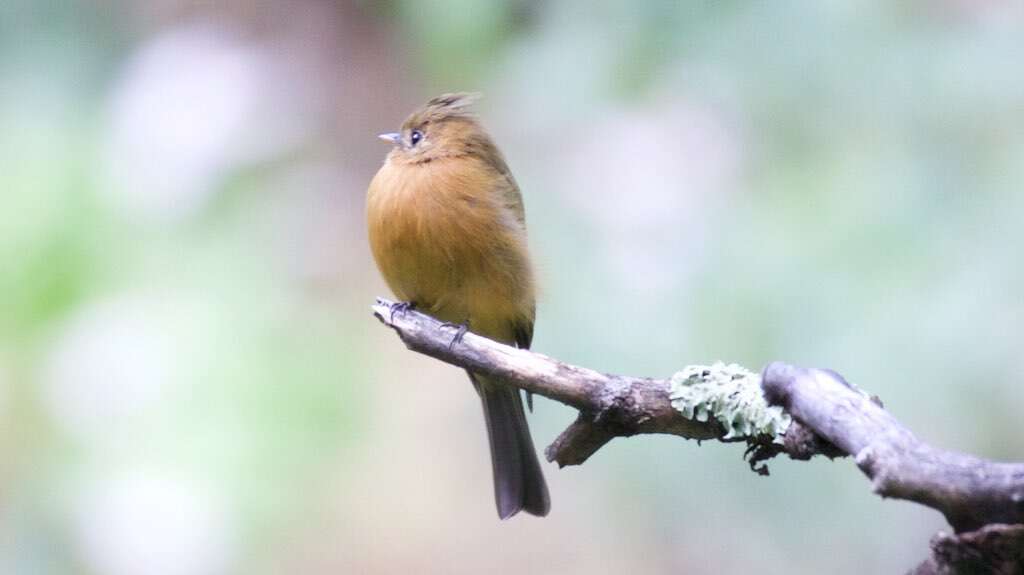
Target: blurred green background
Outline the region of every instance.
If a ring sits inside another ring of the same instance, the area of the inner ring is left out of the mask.
[[[757,369],[773,359],[833,368],[872,392],[925,440],[998,459],[1024,459],[1019,366],[1024,344],[1024,226],[1024,7],[1009,0],[878,2],[545,2],[246,0],[61,1],[5,0],[0,15],[0,572],[21,574],[182,575],[301,573],[572,573],[901,572],[925,557],[928,538],[945,524],[937,513],[911,504],[877,499],[852,462],[772,462],[770,479],[749,473],[738,446],[648,436],[616,441],[579,469],[546,468],[554,503],[548,519],[496,520],[479,402],[460,371],[408,352],[368,312],[374,296],[387,294],[368,253],[363,218],[365,188],[388,149],[373,135],[394,129],[420,102],[443,91],[481,90],[480,115],[505,152],[524,192],[532,244],[543,284],[534,349],[565,360],[612,372],[665,377],[683,365],[723,359]],[[571,411],[540,398],[531,422],[541,449],[574,417]]]

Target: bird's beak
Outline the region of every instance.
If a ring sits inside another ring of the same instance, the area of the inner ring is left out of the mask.
[[[396,145],[400,144],[401,138],[401,133],[383,133],[378,135],[378,138]]]

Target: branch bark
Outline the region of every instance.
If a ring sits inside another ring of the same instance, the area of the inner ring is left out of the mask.
[[[913,501],[941,511],[957,531],[973,530],[990,523],[1024,523],[1024,464],[993,462],[970,455],[935,448],[921,441],[890,414],[861,392],[856,391],[838,374],[825,370],[800,368],[774,362],[765,368],[762,384],[768,402],[781,406],[793,416],[844,452],[853,455],[858,466],[871,480],[874,492],[881,496]]]
[[[994,462],[970,455],[939,449],[922,442],[883,408],[877,398],[870,397],[830,370],[801,368],[777,362],[765,367],[760,383],[767,402],[781,406],[793,419],[781,444],[765,437],[725,438],[725,429],[713,417],[704,422],[687,418],[671,404],[669,380],[604,374],[588,368],[566,364],[540,354],[504,345],[468,332],[453,346],[454,331],[435,319],[414,311],[396,311],[393,302],[379,298],[373,312],[384,324],[394,329],[409,349],[466,369],[496,377],[526,391],[553,399],[579,410],[579,416],[546,450],[547,459],[563,466],[581,464],[613,438],[644,433],[660,433],[701,440],[746,441],[751,467],[765,475],[766,468],[757,464],[783,452],[793,459],[806,459],[819,454],[830,457],[852,455],[859,468],[871,479],[874,492],[883,497],[913,501],[940,511],[957,533],[937,535],[932,542],[933,557],[921,564],[913,573],[959,573],[979,565],[994,573],[1017,573],[1024,568],[1024,464]]]
[[[394,310],[395,303],[379,298],[373,309],[376,316],[386,325],[393,328],[409,349],[462,368],[501,379],[523,390],[555,400],[580,411],[579,417],[546,450],[546,458],[562,467],[581,464],[611,439],[645,433],[673,434],[689,439],[706,440],[722,438],[724,430],[715,420],[701,421],[686,418],[670,404],[668,380],[604,374],[588,368],[570,365],[524,349],[519,349],[467,332],[457,345],[451,345],[456,332],[430,316],[411,310]],[[752,447],[759,461],[770,457],[763,449],[774,455],[776,449],[755,443]]]

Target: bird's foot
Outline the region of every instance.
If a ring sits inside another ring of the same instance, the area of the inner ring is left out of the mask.
[[[440,327],[445,328],[452,328],[456,329],[456,333],[448,346],[449,351],[452,351],[456,343],[461,343],[465,335],[469,329],[469,324],[468,320],[461,323],[443,322]]]
[[[389,309],[389,323],[393,323],[393,320],[396,313],[404,313],[407,311],[416,309],[416,303],[411,301],[406,302],[398,302],[392,303]]]

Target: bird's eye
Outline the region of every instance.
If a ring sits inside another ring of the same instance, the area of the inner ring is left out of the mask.
[[[410,142],[412,146],[416,146],[422,139],[423,135],[420,130],[413,130],[410,135]]]

